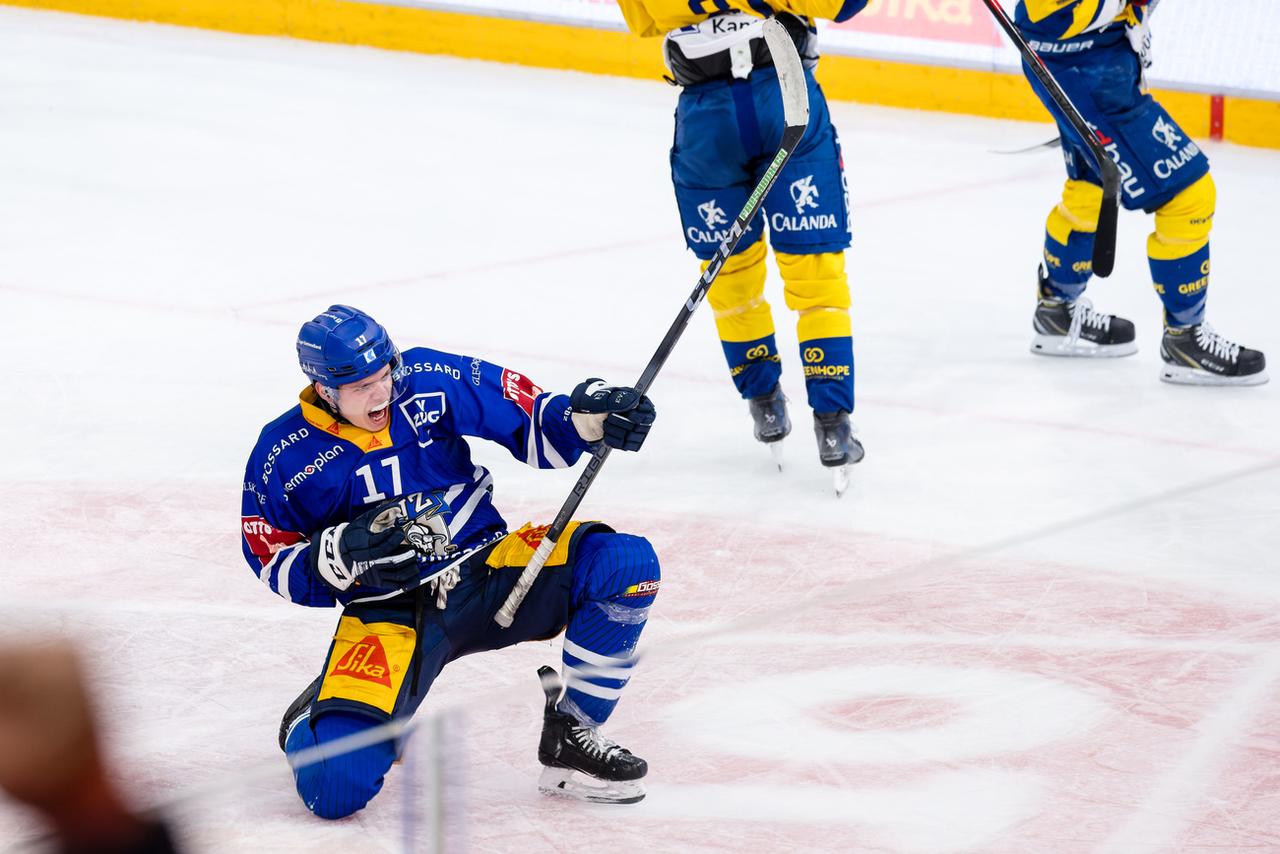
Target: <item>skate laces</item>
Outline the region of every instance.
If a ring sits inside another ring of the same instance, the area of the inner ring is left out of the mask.
[[[1088,327],[1108,332],[1112,316],[1095,311],[1090,300],[1086,298],[1082,298],[1073,305],[1070,311],[1071,317],[1071,324],[1067,334],[1067,339],[1072,342],[1077,341],[1083,328]]]
[[[1208,323],[1203,323],[1195,327],[1195,336],[1197,344],[1203,349],[1218,358],[1227,360],[1233,364],[1237,361],[1241,345],[1233,342],[1216,333]]]
[[[446,607],[448,594],[460,582],[460,569],[457,565],[445,570],[427,582],[429,592],[436,596],[436,607],[442,610]]]
[[[583,725],[571,726],[570,733],[576,745],[594,758],[606,761],[625,751],[616,743],[602,736],[596,728]]]

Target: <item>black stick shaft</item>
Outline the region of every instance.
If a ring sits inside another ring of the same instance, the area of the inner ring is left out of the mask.
[[[807,82],[797,51],[782,25],[772,19],[762,22],[762,34],[768,44],[776,68],[786,124],[778,151],[720,244],[716,252],[634,386],[643,394],[649,389],[726,261],[732,253],[776,181],[783,167],[803,137],[808,125],[808,105]],[[509,627],[515,618],[515,613],[612,450],[602,442],[597,445],[579,478],[505,601],[493,619],[501,626]]]
[[[1050,95],[1061,115],[1072,127],[1087,146],[1103,181],[1103,199],[1093,249],[1092,270],[1095,275],[1105,278],[1110,275],[1114,267],[1120,176],[1119,170],[1099,141],[1096,134],[1068,97],[1039,56],[1033,51],[997,0],[983,0],[985,5],[1014,44],[1037,79]]]

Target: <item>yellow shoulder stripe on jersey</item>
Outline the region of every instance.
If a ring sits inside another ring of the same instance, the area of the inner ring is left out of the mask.
[[[1082,0],[1074,10],[1072,24],[1060,38],[1065,40],[1075,37],[1084,31],[1096,19],[1101,0]]]
[[[1078,1],[1079,0],[1024,0],[1028,16],[1033,23],[1038,22]]]
[[[309,386],[298,394],[303,416],[308,423],[327,433],[351,443],[364,452],[391,446],[390,429],[390,418],[387,427],[375,434],[351,424],[341,422],[318,404],[318,396],[313,386]]]

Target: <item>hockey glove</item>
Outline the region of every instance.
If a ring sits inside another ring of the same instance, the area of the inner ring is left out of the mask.
[[[311,538],[311,558],[315,572],[336,590],[344,591],[354,584],[379,588],[387,588],[401,585],[418,577],[417,553],[406,537],[404,527],[407,516],[403,499],[375,506],[348,523],[344,522],[321,530]]]
[[[599,378],[591,378],[577,385],[570,396],[573,423],[584,440],[592,443],[600,441],[615,449],[633,451],[640,449],[656,416],[656,410],[651,400],[632,387],[611,387]]]

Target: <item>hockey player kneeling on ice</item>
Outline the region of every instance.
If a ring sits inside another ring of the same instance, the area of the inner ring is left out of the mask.
[[[398,750],[391,739],[315,761],[293,761],[301,751],[413,715],[444,665],[461,656],[564,633],[563,656],[564,691],[555,673],[541,673],[548,701],[538,755],[545,766],[542,790],[603,802],[631,803],[642,798],[646,763],[600,735],[631,674],[635,648],[659,585],[659,562],[649,542],[592,521],[569,524],[508,629],[493,619],[547,530],[527,525],[512,532],[494,507],[490,472],[472,462],[466,436],[491,440],[534,468],[567,467],[599,441],[621,450],[639,450],[656,415],[652,403],[635,390],[588,379],[568,395],[547,393],[519,373],[473,358],[416,347],[399,354],[382,326],[358,310],[337,304],[302,326],[296,345],[302,369],[310,382],[293,407],[264,428],[246,466],[242,507],[243,554],[258,578],[273,592],[298,605],[343,608],[320,674],[293,703],[280,724],[280,745],[292,762],[299,795],[310,810],[322,818],[342,818],[364,807],[379,791]]]
[[[1264,353],[1237,345],[1212,330],[1204,318],[1210,269],[1210,235],[1217,197],[1206,155],[1155,99],[1142,91],[1143,70],[1151,64],[1150,16],[1158,0],[1021,0],[1016,8],[1015,23],[1119,167],[1122,183],[1121,200],[1125,208],[1154,213],[1154,229],[1146,244],[1153,286],[1164,306],[1164,333],[1161,340],[1162,380],[1173,383],[1211,385],[1252,385],[1267,382]],[[1061,200],[1048,216],[1033,328],[1032,352],[1060,356],[1126,356],[1137,351],[1133,322],[1094,310],[1083,294],[1092,273],[1091,259],[1103,195],[1101,179],[1085,145],[1068,123],[1058,118],[1068,177]],[[1024,62],[1024,70],[1034,90],[1054,116],[1058,116],[1051,97]]]

